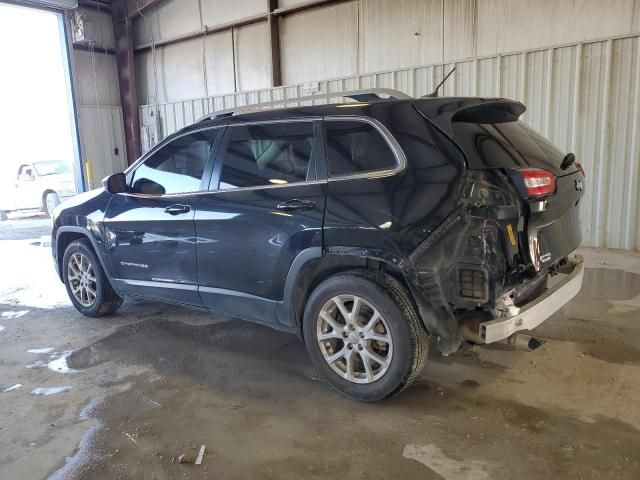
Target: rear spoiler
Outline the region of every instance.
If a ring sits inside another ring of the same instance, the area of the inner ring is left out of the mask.
[[[415,108],[449,136],[453,136],[452,124],[456,122],[475,123],[503,123],[517,121],[527,108],[520,102],[502,98],[494,99],[472,98],[438,98],[414,101]]]

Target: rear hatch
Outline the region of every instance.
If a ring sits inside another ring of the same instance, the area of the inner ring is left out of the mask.
[[[524,258],[528,257],[536,270],[541,270],[556,263],[577,248],[581,242],[581,236],[578,205],[583,192],[584,175],[580,163],[562,151],[517,118],[525,111],[521,103],[500,99],[461,108],[447,115],[447,130],[465,153],[471,170],[499,170],[517,192],[516,196],[521,205],[524,218],[521,226],[522,232],[520,249]],[[446,119],[438,118],[439,123]]]

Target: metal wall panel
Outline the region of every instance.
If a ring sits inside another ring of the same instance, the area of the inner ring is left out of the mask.
[[[461,59],[472,58],[476,56],[476,26],[477,18],[476,14],[477,0],[447,0],[443,2],[444,4],[443,35],[444,47],[443,54],[445,60]]]
[[[266,13],[267,9],[267,0],[243,0],[239,3],[238,0],[201,0],[203,24],[210,27],[228,23],[248,17]]]
[[[282,81],[286,84],[357,74],[357,2],[350,2],[295,14],[287,15],[281,19],[280,28]]]
[[[135,45],[147,44],[153,41],[165,40],[200,30],[202,25],[199,10],[198,0],[167,0],[162,2],[142,15],[135,18],[133,22],[134,38]]]
[[[207,81],[206,86],[207,92],[207,96],[217,95],[234,91],[234,65],[232,39],[232,35],[231,31],[223,32],[207,36],[204,42],[204,56],[206,63],[206,75]]]
[[[150,103],[205,97],[205,85],[202,53],[203,39],[194,39],[186,41],[160,48],[150,51],[136,57],[136,82],[139,100]]]
[[[269,50],[269,39],[266,21],[234,29],[234,33],[236,64],[236,90],[244,91],[267,87],[271,85],[271,70]]]
[[[528,105],[523,120],[547,136],[565,151],[573,151],[586,168],[587,188],[581,207],[585,245],[640,250],[640,38],[637,34],[626,37],[534,50],[477,58],[451,63],[429,65],[318,81],[319,91],[325,93],[364,88],[380,87],[395,88],[415,96],[428,94],[452,67],[456,65],[456,72],[445,85],[441,93],[448,95],[508,96]],[[289,86],[158,105],[163,136],[191,123],[204,113],[248,104],[281,100],[284,107],[311,103],[299,99],[305,95],[303,82]],[[141,106],[141,112],[149,112],[153,106]]]
[[[100,53],[77,50],[72,51],[75,67],[75,84],[78,104],[96,105],[95,104],[108,106],[120,104],[119,84],[117,74],[116,60],[114,55],[107,55]]]
[[[361,0],[360,17],[360,46],[360,72],[370,72],[438,62],[442,60],[443,50],[443,0]]]
[[[111,14],[108,12],[85,8],[80,7],[78,10],[84,18],[85,31],[98,47],[99,46],[110,48],[115,48],[115,44],[113,26]]]
[[[80,131],[80,145],[83,161],[91,166],[85,174],[88,178],[87,189],[92,189],[101,186],[101,180],[108,175],[125,170],[127,165],[124,136],[122,108],[113,106],[107,107],[85,106],[79,106],[78,114],[81,126]]]
[[[535,0],[477,0],[477,55],[481,56],[525,50],[546,45],[558,45],[608,37],[616,35],[626,35],[638,32],[638,9],[637,0]]]
[[[305,3],[309,1],[310,0],[278,0],[278,7],[281,8],[289,7],[303,3]]]

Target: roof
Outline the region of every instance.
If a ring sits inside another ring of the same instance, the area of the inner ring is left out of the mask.
[[[269,121],[313,117],[336,116],[370,116],[375,117],[384,116],[382,111],[390,109],[399,104],[413,103],[419,111],[443,129],[449,130],[452,119],[460,113],[484,105],[509,110],[517,118],[524,110],[524,105],[509,99],[501,98],[466,97],[431,97],[433,98],[387,99],[383,99],[367,102],[341,103],[285,108],[280,108],[244,113],[218,118],[206,119],[186,127],[177,133],[183,133],[204,127],[262,121]]]

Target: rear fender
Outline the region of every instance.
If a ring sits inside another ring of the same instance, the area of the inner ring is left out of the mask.
[[[330,276],[337,273],[357,269],[382,270],[398,279],[408,289],[428,332],[438,338],[438,346],[443,353],[453,353],[461,343],[454,317],[447,305],[435,306],[420,290],[410,277],[415,273],[409,266],[409,259],[401,260],[391,253],[380,250],[338,246],[329,248],[323,253],[320,247],[309,248],[301,252],[293,262],[286,279],[283,301],[278,304],[278,322],[284,327],[293,328],[302,339],[302,320],[306,301],[317,285]]]

